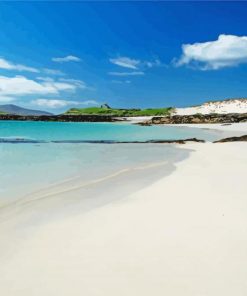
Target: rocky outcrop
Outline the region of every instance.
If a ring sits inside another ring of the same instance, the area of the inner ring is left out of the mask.
[[[0,120],[9,120],[30,121],[49,121],[56,122],[54,121],[63,122],[114,122],[119,120],[112,116],[102,115],[50,115],[34,116],[30,115],[26,116],[10,114],[0,114]]]
[[[191,138],[187,139],[169,140],[157,140],[137,141],[124,141],[104,140],[59,140],[49,141],[49,143],[58,143],[67,144],[65,143],[72,144],[84,143],[95,144],[149,144],[147,143],[154,144],[152,143],[161,144],[184,144],[187,142],[198,142],[203,143],[206,141],[195,138]],[[47,141],[43,140],[37,140],[22,138],[0,138],[0,143],[3,144],[5,143],[10,144],[35,144],[48,143]]]
[[[173,143],[178,144],[185,144],[187,142],[192,142],[205,143],[205,141],[200,139],[194,138],[189,138],[187,139],[170,140],[151,140],[140,142],[134,142],[137,143],[157,143],[164,144],[168,143],[171,144]],[[132,141],[131,143],[133,143]]]
[[[234,137],[230,137],[219,140],[214,142],[215,143],[219,143],[232,142],[247,141],[247,135],[242,135],[244,136]]]
[[[102,141],[93,141],[93,143],[99,143],[116,144],[144,144],[148,143],[153,144],[151,143],[162,144],[184,144],[187,142],[195,142],[204,143],[205,141],[200,139],[194,138],[189,138],[187,139],[162,140],[156,140],[138,141]]]
[[[232,123],[243,122],[247,122],[247,113],[240,114],[238,113],[234,113],[232,114],[209,114],[201,115],[203,114],[185,115],[177,115],[161,117],[154,117],[149,120],[139,123],[137,124],[143,125],[164,124],[191,124],[212,123]]]

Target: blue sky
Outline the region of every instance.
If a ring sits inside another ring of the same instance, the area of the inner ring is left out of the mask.
[[[84,3],[80,2],[27,2],[5,3],[1,2],[0,10],[0,104],[12,103],[31,108],[48,110],[57,113],[72,107],[85,107],[106,102],[114,107],[138,107],[187,106],[201,103],[208,100],[247,96],[247,29],[246,25],[247,13],[247,3],[242,2],[107,2]]]

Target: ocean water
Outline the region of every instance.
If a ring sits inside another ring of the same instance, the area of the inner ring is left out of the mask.
[[[83,143],[79,141],[139,141],[165,139],[179,139],[195,137],[211,141],[223,137],[222,133],[206,130],[158,126],[146,127],[124,123],[72,123],[50,122],[34,122],[0,121],[0,205],[22,198],[46,187],[72,180],[82,180],[86,183],[109,175],[124,169],[129,169],[141,166],[145,167],[151,164],[169,161],[178,157],[181,151],[173,145],[155,144],[105,144]]]
[[[207,130],[199,130],[195,128],[185,128],[169,126],[142,126],[125,123],[76,123],[50,122],[6,121],[0,121],[0,140],[14,140],[18,138],[37,141],[80,141],[106,140],[121,141],[142,141],[154,139],[164,139],[168,140],[175,139],[179,139],[196,137],[211,141],[217,138],[219,134],[213,131]]]

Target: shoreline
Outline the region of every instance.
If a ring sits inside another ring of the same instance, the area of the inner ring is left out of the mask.
[[[8,169],[6,178],[1,180],[3,185],[0,201],[0,207],[21,200],[43,194],[50,194],[50,191],[72,191],[73,188],[87,187],[91,184],[96,190],[96,184],[108,179],[114,179],[114,175],[127,175],[124,179],[125,183],[128,183],[128,175],[136,171],[136,175],[142,175],[141,170],[143,174],[144,185],[148,179],[150,174],[144,172],[149,170],[150,166],[164,166],[166,172],[166,165],[178,161],[187,155],[184,151],[183,147],[175,147],[175,144],[157,143],[143,143],[101,144],[97,145],[91,144],[66,144],[60,149],[69,153],[74,157],[69,158],[68,155],[60,152],[58,156],[66,160],[63,162],[57,162],[56,159],[52,162],[47,161],[41,166],[36,166],[36,172],[31,170],[28,166],[20,169],[18,174],[14,171]],[[6,144],[17,149],[19,154],[24,153],[28,156],[24,160],[24,164],[29,160],[28,153],[29,151],[33,152],[34,147],[34,164],[36,164],[36,157],[39,153],[47,151],[47,147],[40,146],[32,146],[32,144],[18,144],[18,146],[11,144]],[[47,146],[52,157],[55,151],[59,151],[60,146]],[[94,159],[84,160],[83,157],[88,150],[93,152],[89,155]],[[11,187],[11,180],[8,174],[15,176],[15,185],[16,189]],[[8,147],[4,145],[3,149],[12,151]],[[105,159],[99,161],[103,154]],[[114,186],[110,181],[109,186],[114,187]],[[85,191],[83,197],[87,195],[87,191]],[[4,169],[1,174],[4,178]],[[82,158],[80,163],[78,158]],[[130,178],[129,183],[133,183]],[[97,189],[94,194],[97,195]],[[45,171],[49,168],[49,172]]]
[[[170,175],[176,168],[176,164],[188,157],[193,151],[189,149],[184,149],[184,146],[179,145],[161,144],[161,148],[165,147],[169,148],[168,153],[172,153],[168,158],[161,161],[154,160],[125,167],[116,170],[108,171],[107,175],[101,174],[94,178],[85,180],[83,176],[78,176],[56,182],[31,191],[20,197],[9,201],[2,202],[0,206],[0,232],[2,231],[1,224],[10,221],[10,226],[8,233],[13,230],[19,232],[23,231],[22,227],[23,221],[30,221],[31,225],[35,221],[41,223],[48,223],[54,218],[59,219],[77,213],[84,214],[99,207],[126,199],[130,195],[150,186],[150,185],[158,180]],[[68,213],[66,207],[70,207]],[[155,146],[160,144],[153,144]]]
[[[184,140],[175,141],[171,138],[184,139],[196,141],[195,137],[211,141],[224,138],[223,134],[207,131],[200,131],[197,129],[187,129],[167,127],[165,130],[163,127],[141,127],[128,124],[120,123],[116,125],[107,123],[103,124],[88,125],[86,124],[72,126],[65,124],[66,133],[62,134],[60,124],[54,123],[47,123],[41,126],[40,131],[37,135],[35,131],[39,129],[39,124],[16,123],[10,126],[9,130],[3,125],[1,142],[0,147],[2,159],[0,188],[1,204],[5,200],[18,198],[26,194],[45,187],[50,184],[78,176],[83,176],[87,180],[95,178],[110,173],[123,167],[133,166],[137,163],[161,161],[167,158],[170,154],[168,146],[162,146],[172,142],[184,143]],[[99,127],[102,131],[102,135],[93,135]],[[15,178],[15,186],[12,186],[12,178]],[[93,140],[102,137],[102,141]],[[81,132],[85,125],[85,133]],[[16,156],[9,161],[11,155]],[[18,162],[18,171],[15,167]],[[150,141],[149,137],[155,139]],[[106,138],[114,139],[110,141]],[[11,135],[17,135],[12,138]],[[92,139],[90,139],[92,133]]]
[[[11,211],[2,216],[0,225],[2,241],[0,249],[0,293],[9,296],[54,296],[54,291],[64,296],[99,295],[120,296],[152,295],[161,296],[168,294],[173,296],[220,295],[231,296],[235,294],[244,296],[247,292],[245,270],[247,240],[244,240],[247,223],[246,213],[247,207],[245,182],[247,171],[247,143],[241,142],[218,144],[207,142],[173,146],[185,151],[187,156],[170,163],[169,169],[165,172],[156,168],[143,169],[142,174],[131,172],[104,180],[96,192],[94,185],[83,190],[89,195],[81,202],[82,190],[74,190],[75,195],[60,192],[55,198],[46,198],[28,203],[22,207],[14,206]],[[110,187],[114,178],[115,188]],[[229,129],[228,125],[221,128]],[[124,184],[129,184],[128,190]]]
[[[32,236],[27,235],[18,246],[18,251],[12,252],[1,261],[0,290],[2,294],[10,296],[52,295],[55,290],[62,295],[80,295],[84,293],[91,296],[102,295],[149,295],[153,293],[158,296],[164,294],[189,296],[202,294],[211,296],[239,294],[244,295],[247,291],[245,283],[245,269],[247,240],[243,240],[245,228],[247,224],[246,214],[245,183],[247,157],[246,152],[247,143],[228,143],[221,145],[208,143],[204,144],[187,144],[185,148],[195,150],[189,157],[176,164],[176,170],[171,174],[155,182],[146,188],[129,195],[124,199],[116,200],[97,208],[93,209],[82,215],[79,213],[38,225],[32,224]]]
[[[241,123],[222,124],[217,123],[217,124],[210,123],[208,124],[167,124],[167,126],[172,126],[185,127],[189,127],[205,129],[210,129],[222,131],[237,132],[246,133],[247,135],[247,122],[242,122],[244,123],[239,122]]]

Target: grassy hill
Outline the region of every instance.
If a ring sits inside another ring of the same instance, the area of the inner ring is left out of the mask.
[[[152,116],[169,115],[169,113],[174,109],[170,107],[168,108],[148,109],[115,109],[109,108],[95,107],[91,107],[89,108],[72,108],[68,110],[65,114],[72,115],[109,115],[119,117],[141,116]]]

